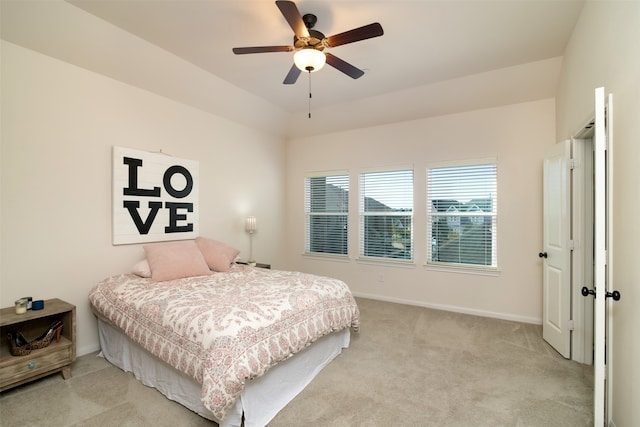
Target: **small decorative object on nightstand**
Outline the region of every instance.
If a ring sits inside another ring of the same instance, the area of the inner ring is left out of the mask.
[[[254,267],[269,269],[271,269],[271,264],[262,263],[258,263],[254,261],[251,262],[247,261],[236,261],[237,264],[246,265],[248,265]]]
[[[60,371],[65,380],[71,378],[71,364],[75,361],[76,355],[75,345],[76,327],[76,307],[59,299],[50,299],[43,302],[43,308],[39,310],[29,310],[25,313],[17,314],[15,307],[4,308],[0,310],[0,392],[19,385]]]

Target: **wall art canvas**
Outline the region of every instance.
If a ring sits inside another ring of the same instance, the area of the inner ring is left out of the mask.
[[[154,153],[114,146],[113,151],[113,245],[175,240],[193,239],[198,235],[199,196],[198,192],[199,180],[199,165],[197,161],[181,159],[161,153]]]

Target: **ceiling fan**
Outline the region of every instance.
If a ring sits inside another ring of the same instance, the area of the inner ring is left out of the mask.
[[[317,71],[326,63],[354,79],[361,77],[365,72],[330,53],[323,52],[325,48],[330,48],[383,35],[382,26],[378,23],[374,23],[331,36],[327,37],[322,33],[312,29],[317,21],[317,17],[312,14],[301,15],[294,1],[276,1],[275,3],[294,32],[293,45],[279,46],[245,47],[237,47],[232,49],[235,54],[247,54],[273,52],[294,52],[294,63],[284,80],[283,84],[294,84],[302,71],[312,72]]]

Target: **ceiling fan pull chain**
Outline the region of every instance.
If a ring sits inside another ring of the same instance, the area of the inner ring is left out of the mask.
[[[311,69],[308,69],[308,82],[309,92],[308,111],[308,116],[309,120],[311,117],[311,111],[310,113],[311,105],[311,100],[312,96],[311,89]]]

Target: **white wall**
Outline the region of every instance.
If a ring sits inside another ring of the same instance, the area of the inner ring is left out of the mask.
[[[2,53],[1,205],[0,306],[12,306],[16,298],[28,295],[38,299],[61,298],[78,306],[78,355],[98,349],[96,324],[88,303],[88,292],[97,282],[111,275],[129,271],[131,266],[145,255],[141,245],[112,246],[111,241],[111,150],[114,145],[150,151],[161,151],[178,157],[200,161],[200,234],[222,240],[248,254],[248,238],[244,231],[244,218],[249,214],[257,215],[259,227],[254,244],[255,257],[265,262],[279,263],[279,246],[282,224],[284,150],[280,139],[80,68],[3,41]]]
[[[542,163],[544,150],[555,142],[555,112],[554,99],[538,101],[318,136],[289,141],[286,151],[286,220],[287,226],[286,267],[341,278],[347,282],[355,294],[370,297],[536,323],[540,323],[542,315],[542,288],[541,263],[537,255],[542,246]],[[500,272],[497,276],[477,275],[429,270],[424,268],[426,257],[426,232],[425,217],[426,197],[425,168],[429,162],[476,159],[496,156],[498,163],[498,259]],[[414,248],[416,265],[411,268],[363,264],[356,261],[358,252],[357,185],[356,176],[362,168],[413,165],[415,186]],[[337,262],[303,256],[304,246],[304,178],[306,172],[348,170],[352,176],[349,232],[350,262]]]
[[[638,243],[640,235],[638,184],[640,180],[640,92],[640,2],[634,1],[605,2],[588,0],[567,47],[557,97],[557,139],[566,138],[577,132],[586,120],[593,117],[594,88],[604,86],[613,96],[613,145],[610,150],[613,155],[613,215],[611,219],[613,228],[612,244],[610,248],[613,281],[608,285],[621,292],[621,301],[610,304],[612,332],[610,338],[612,373],[610,395],[612,406],[609,415],[612,425],[619,427],[638,425],[640,418],[640,370],[637,365],[640,358],[640,272],[638,268]]]

